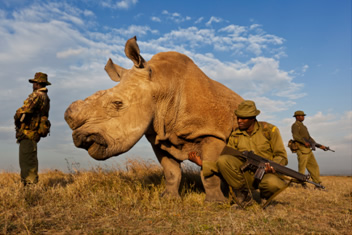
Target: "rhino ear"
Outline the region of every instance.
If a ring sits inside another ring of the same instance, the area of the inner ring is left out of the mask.
[[[126,43],[125,48],[125,53],[128,58],[132,60],[136,68],[144,68],[146,63],[146,62],[142,56],[140,54],[139,45],[138,47],[136,35],[134,37],[129,39]]]
[[[104,69],[108,74],[111,79],[112,80],[118,82],[120,81],[123,74],[123,73],[127,70],[117,65],[112,62],[111,58],[110,58],[107,63]]]

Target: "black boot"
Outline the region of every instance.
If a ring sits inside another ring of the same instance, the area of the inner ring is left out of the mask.
[[[247,187],[244,187],[240,189],[233,189],[233,194],[234,200],[240,207],[245,208],[253,204],[253,200],[252,195],[250,191]]]

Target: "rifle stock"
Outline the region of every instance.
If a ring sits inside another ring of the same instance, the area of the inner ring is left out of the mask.
[[[245,160],[245,163],[242,165],[241,170],[244,171],[250,170],[255,172],[254,178],[255,178],[253,185],[256,189],[265,174],[265,163],[269,163],[273,167],[276,172],[294,179],[299,182],[295,183],[303,183],[305,182],[310,183],[320,188],[324,189],[325,187],[309,180],[311,175],[305,175],[286,167],[267,159],[255,154],[251,151],[247,151],[241,152],[230,147],[226,146],[221,154],[228,154]]]

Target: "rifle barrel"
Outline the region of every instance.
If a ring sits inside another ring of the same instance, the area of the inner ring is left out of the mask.
[[[307,180],[307,182],[312,184],[316,186],[317,187],[324,189],[326,188],[322,185],[309,180]]]

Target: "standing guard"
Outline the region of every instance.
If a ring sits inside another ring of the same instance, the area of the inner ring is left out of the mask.
[[[17,143],[19,143],[19,160],[21,171],[21,180],[25,186],[29,184],[34,184],[38,182],[38,169],[37,148],[37,144],[40,140],[41,137],[46,137],[49,132],[51,125],[49,119],[50,100],[47,94],[49,90],[45,87],[52,84],[47,80],[47,74],[39,72],[35,74],[34,79],[29,79],[29,82],[33,84],[33,91],[24,102],[23,106],[18,109],[14,117],[16,129],[16,135]]]

